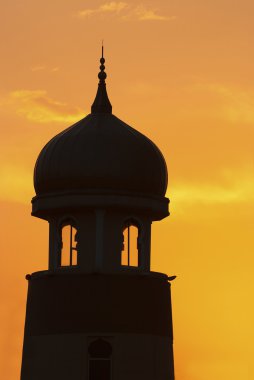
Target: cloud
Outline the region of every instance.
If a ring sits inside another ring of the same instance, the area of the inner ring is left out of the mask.
[[[254,167],[250,166],[239,170],[225,170],[217,183],[189,183],[181,182],[175,183],[169,191],[168,195],[176,205],[185,204],[204,204],[208,205],[217,204],[242,203],[254,203],[254,179],[253,175]]]
[[[128,4],[123,2],[111,2],[109,3],[105,3],[105,4],[100,6],[99,8],[101,11],[108,12],[119,12],[128,7]]]
[[[46,69],[46,67],[41,65],[36,66],[32,67],[31,66],[31,71],[35,71],[34,72],[38,71],[42,71]]]
[[[18,90],[10,93],[4,103],[7,104],[12,108],[14,108],[16,113],[30,121],[40,123],[49,123],[53,122],[70,123],[76,122],[85,116],[85,113],[80,109],[76,107],[72,107],[64,103],[54,100],[47,96],[47,92],[39,90]]]
[[[85,9],[78,12],[78,16],[81,17],[88,17],[94,14],[111,13],[118,13],[122,11],[124,9],[128,7],[128,4],[124,2],[113,2],[115,1],[107,3],[106,3],[102,5],[97,8],[91,9]]]
[[[124,2],[112,2],[106,3],[96,8],[90,9],[92,8],[81,10],[76,14],[82,18],[86,18],[96,14],[100,15],[107,14],[115,14],[122,20],[127,20],[150,21],[162,21],[173,20],[177,17],[173,16],[167,16],[158,14],[155,9],[149,9],[141,5],[133,6],[128,4]]]
[[[48,71],[55,72],[59,71],[60,68],[59,67],[47,68],[46,66],[40,65],[35,66],[31,67],[31,71],[33,72],[44,71]]]
[[[234,188],[228,189],[224,188],[223,186],[211,184],[212,185],[204,184],[196,184],[178,183],[172,188],[172,192],[175,202],[196,203],[204,203],[208,204],[219,203],[229,203],[241,200],[242,201],[247,199],[241,196],[242,190]]]
[[[136,15],[137,19],[141,21],[150,21],[148,20],[161,21],[173,20],[177,17],[173,16],[165,16],[157,14],[155,10],[151,10],[146,8],[142,5],[138,6],[133,10],[133,15]]]
[[[221,101],[221,112],[220,114],[223,118],[232,123],[243,124],[254,124],[254,93],[250,91],[244,91],[238,88],[229,87],[222,84],[208,84],[199,86],[200,87],[213,93],[219,96]]]

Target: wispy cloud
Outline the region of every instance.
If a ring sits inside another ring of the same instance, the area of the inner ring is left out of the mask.
[[[158,14],[156,10],[148,9],[142,5],[139,5],[130,12],[130,17],[132,16],[136,16],[137,19],[141,21],[148,21],[152,20],[157,21],[162,21],[173,20],[177,17],[175,16],[167,16],[159,14]]]
[[[221,84],[209,84],[197,86],[200,88],[207,90],[216,95],[220,98],[221,110],[221,116],[228,121],[232,123],[243,124],[254,124],[254,93],[250,91],[244,91],[241,89],[235,87],[231,87]]]
[[[222,86],[213,86],[213,90],[220,94],[224,98],[226,102],[224,109],[225,115],[228,120],[234,123],[239,123],[254,124],[254,93],[252,93],[235,89],[229,88]]]
[[[42,65],[39,65],[31,67],[31,71],[35,72],[38,71],[42,71],[46,69],[46,67]]]
[[[82,18],[86,18],[97,14],[98,15],[112,14],[115,15],[122,20],[128,20],[149,21],[162,21],[173,20],[177,17],[164,15],[159,14],[157,9],[148,8],[143,5],[138,5],[134,6],[129,4],[125,2],[115,2],[111,2],[105,3],[96,8],[91,8],[85,9],[78,11],[77,15]]]
[[[216,183],[213,182],[209,183],[189,183],[181,182],[175,183],[169,191],[169,196],[176,204],[204,204],[208,205],[217,204],[242,203],[254,202],[254,187],[253,166],[237,171],[227,170],[223,173],[222,178]]]
[[[80,108],[69,106],[68,104],[55,100],[48,96],[46,91],[38,90],[18,90],[10,93],[7,97],[4,102],[12,108],[14,108],[16,113],[30,121],[40,123],[61,122],[72,123],[80,119],[86,115]]]
[[[51,72],[55,72],[59,71],[60,68],[58,67],[49,68],[43,65],[35,65],[37,66],[32,66],[31,69],[32,72],[47,71]]]
[[[78,16],[83,17],[88,17],[95,14],[112,13],[118,13],[122,11],[124,9],[128,8],[128,4],[124,2],[113,2],[115,1],[107,3],[106,3],[96,8],[80,10],[78,13]]]

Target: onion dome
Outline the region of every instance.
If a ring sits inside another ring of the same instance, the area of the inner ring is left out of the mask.
[[[112,108],[107,94],[105,81],[106,77],[103,53],[100,62],[100,71],[98,75],[99,81],[97,93],[91,108],[91,113],[87,116],[51,139],[42,150],[37,160],[34,173],[34,185],[37,197],[55,194],[72,193],[103,194],[160,197],[164,197],[167,186],[167,168],[163,155],[153,142],[145,136],[116,117],[112,113]]]

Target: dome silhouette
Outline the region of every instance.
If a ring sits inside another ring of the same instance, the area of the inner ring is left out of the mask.
[[[106,77],[104,64],[105,60],[102,56],[100,69],[98,90],[89,115],[51,139],[42,150],[37,160],[34,173],[34,185],[37,196],[48,194],[66,192],[99,193],[158,196],[164,197],[167,186],[167,168],[163,155],[152,141],[142,134],[122,121],[112,114],[112,107],[108,98],[105,81]]]
[[[34,184],[37,195],[74,190],[120,193],[129,193],[165,196],[167,184],[167,170],[164,158],[159,150],[152,141],[110,113],[95,113],[89,115],[53,138],[43,149],[39,156],[35,167]]]

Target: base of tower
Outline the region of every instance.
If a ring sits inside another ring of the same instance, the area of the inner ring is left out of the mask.
[[[54,275],[48,271],[32,275],[29,284],[21,380],[57,380],[93,380],[88,373],[89,361],[88,348],[90,343],[97,339],[103,339],[110,343],[112,347],[111,369],[112,373],[112,379],[121,380],[174,380],[172,342],[173,341],[170,293],[170,285],[164,276],[144,275],[78,274],[63,273]]]

